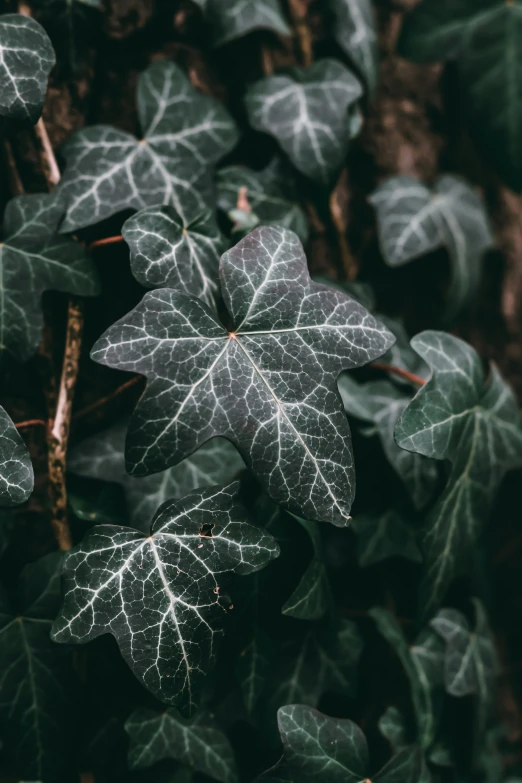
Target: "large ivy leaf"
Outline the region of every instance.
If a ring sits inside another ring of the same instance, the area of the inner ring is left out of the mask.
[[[43,321],[40,305],[43,292],[50,289],[80,295],[94,295],[98,293],[98,280],[94,264],[88,259],[85,249],[77,242],[59,235],[57,229],[64,212],[63,205],[55,194],[20,195],[8,202],[4,216],[4,240],[0,247],[0,275],[2,294],[0,302],[0,348],[9,351],[19,360],[26,360],[33,355],[40,341]]]
[[[311,282],[302,246],[294,233],[273,227],[263,227],[257,229],[222,256],[220,268],[221,292],[233,325],[228,332],[203,302],[169,289],[148,293],[136,308],[107,331],[93,347],[92,359],[110,366],[142,373],[150,382],[132,417],[127,440],[127,467],[134,476],[160,471],[190,455],[211,437],[222,434],[234,442],[270,496],[301,516],[347,526],[354,489],[354,473],[349,430],[335,381],[341,370],[359,366],[381,355],[394,339],[363,307],[342,293]]]
[[[316,620],[322,617],[327,610],[331,598],[328,578],[322,552],[322,540],[318,523],[295,517],[308,533],[312,544],[313,555],[297,587],[281,609],[283,614],[304,620]]]
[[[415,562],[422,562],[422,557],[416,542],[414,532],[398,513],[391,509],[379,515],[369,514],[356,515],[351,523],[357,534],[357,546],[358,560],[361,567],[366,567],[380,562],[391,557],[400,557]]]
[[[278,546],[270,535],[244,521],[245,512],[236,499],[237,483],[222,487],[214,487],[192,492],[180,500],[165,503],[155,515],[149,536],[128,528],[111,525],[95,527],[75,550],[67,555],[64,567],[65,595],[63,608],[54,626],[53,637],[56,641],[84,643],[104,633],[112,633],[116,638],[124,658],[140,681],[157,697],[169,703],[179,703],[189,714],[195,707],[202,678],[213,661],[216,643],[226,611],[227,600],[223,592],[226,572],[247,574],[259,569],[278,554]]]
[[[145,288],[174,288],[201,299],[215,308],[215,298],[218,287],[218,273],[219,259],[226,246],[225,240],[218,228],[211,210],[206,208],[190,222],[185,222],[172,206],[161,206],[142,210],[126,221],[122,229],[122,234],[130,249],[130,262],[133,275]]]
[[[172,204],[187,225],[197,218],[204,208],[203,198],[200,192],[202,180],[208,176],[208,169],[233,148],[238,138],[235,124],[223,106],[212,98],[200,94],[192,87],[184,74],[176,64],[164,61],[154,63],[138,77],[137,106],[143,137],[139,140],[129,133],[106,125],[93,126],[78,131],[69,138],[63,148],[67,166],[59,186],[67,203],[67,214],[62,226],[62,231],[72,231],[98,222],[120,211]]]
[[[200,716],[191,720],[184,719],[175,709],[171,708],[159,713],[148,709],[140,708],[131,714],[125,724],[125,729],[130,738],[129,765],[131,769],[146,768],[163,759],[170,758],[185,764],[196,772],[200,772],[222,783],[234,783],[237,779],[236,767],[233,752],[226,736],[207,718]]]
[[[361,85],[355,76],[341,63],[332,59],[323,59],[313,64],[308,70],[294,68],[286,75],[271,76],[263,79],[249,88],[246,98],[246,105],[251,125],[257,130],[266,132],[276,138],[284,151],[298,170],[320,184],[331,185],[341,170],[353,130],[349,110],[362,94]]]
[[[0,17],[0,48],[2,55],[0,61],[0,115],[3,123],[22,122],[36,123],[40,116],[47,89],[48,76],[55,63],[55,54],[48,35],[39,23],[27,16],[20,14],[5,14]]]
[[[68,470],[79,475],[121,484],[124,488],[132,526],[144,532],[148,530],[152,516],[164,502],[170,499],[182,497],[190,491],[232,480],[245,465],[236,449],[225,439],[217,438],[206,443],[190,457],[164,472],[145,477],[137,478],[130,476],[125,469],[124,450],[127,422],[122,422],[101,433],[88,438],[75,447],[68,458]]]
[[[447,296],[447,318],[452,318],[475,297],[481,277],[483,253],[494,244],[484,203],[472,187],[460,178],[446,175],[439,178],[431,189],[415,178],[405,177],[394,177],[384,182],[370,198],[377,211],[379,238],[385,261],[391,266],[399,266],[441,247],[446,248],[452,261],[452,277]]]
[[[71,701],[74,695],[69,660],[62,650],[50,641],[51,625],[60,605],[60,586],[61,554],[52,554],[25,568],[20,579],[16,606],[12,606],[4,594],[0,594],[0,728],[6,760],[17,778],[56,780],[67,765],[70,754]]]
[[[330,4],[335,20],[334,32],[336,40],[343,50],[357,67],[363,76],[371,94],[375,91],[378,75],[378,52],[377,29],[375,15],[372,0],[330,0]]]
[[[415,508],[422,508],[432,498],[437,482],[438,475],[436,462],[400,448],[394,440],[395,425],[411,400],[411,393],[408,388],[400,387],[388,380],[372,381],[361,384],[344,372],[339,379],[339,388],[345,409],[347,413],[361,420],[375,425],[386,457],[392,467],[405,484]]]
[[[427,749],[435,738],[440,712],[442,692],[443,666],[443,643],[436,633],[430,630],[422,631],[412,646],[408,644],[403,632],[395,617],[385,609],[376,606],[369,613],[376,623],[380,632],[394,650],[401,663],[410,683],[412,700],[417,724],[417,740],[422,749]]]
[[[5,410],[0,405],[0,507],[13,506],[25,502],[33,491],[34,481],[34,475],[29,453],[20,435]]]
[[[215,46],[220,46],[255,30],[270,30],[278,34],[286,36],[291,35],[291,31],[284,17],[279,0],[206,0],[206,14],[213,27],[213,37]]]
[[[522,0],[424,0],[405,18],[399,42],[400,55],[419,62],[446,60],[457,60],[459,68],[459,81],[472,132],[480,142],[484,153],[493,163],[507,184],[516,190],[522,190],[522,151],[518,140],[522,118]]]
[[[488,516],[498,487],[506,471],[522,465],[522,427],[515,398],[496,368],[492,367],[490,377],[486,383],[480,358],[474,349],[461,340],[446,333],[427,331],[413,338],[411,345],[432,368],[432,378],[417,394],[400,418],[395,431],[396,441],[400,447],[436,459],[449,459],[453,465],[445,490],[426,519],[423,541],[426,568],[420,596],[424,611],[428,615],[440,604],[449,585],[476,547],[477,539]]]
[[[250,206],[259,223],[266,225],[279,225],[295,232],[304,244],[308,240],[308,224],[305,214],[294,198],[289,196],[284,187],[284,182],[280,167],[269,164],[263,171],[254,171],[242,166],[231,166],[221,169],[217,174],[217,206],[231,218],[236,209],[240,188],[246,188],[246,195]]]

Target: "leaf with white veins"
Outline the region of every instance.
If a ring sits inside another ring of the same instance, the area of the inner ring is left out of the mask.
[[[213,38],[215,46],[220,46],[255,30],[269,30],[284,36],[291,36],[291,31],[283,15],[279,0],[206,0],[205,12],[213,28]]]
[[[34,484],[34,475],[31,460],[26,447],[16,427],[4,409],[0,405],[0,507],[19,505],[28,499],[33,490]]]
[[[361,567],[366,567],[391,557],[400,557],[415,562],[422,562],[422,557],[415,540],[414,532],[410,526],[402,520],[401,516],[393,510],[388,510],[379,515],[367,514],[356,515],[352,522],[357,535],[357,544],[358,560]]]
[[[334,35],[338,43],[345,53],[359,69],[366,81],[370,94],[374,93],[377,84],[378,72],[378,51],[377,28],[372,0],[329,0],[331,9],[335,17]]]

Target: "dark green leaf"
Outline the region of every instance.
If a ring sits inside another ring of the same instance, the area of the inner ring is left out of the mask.
[[[278,554],[278,547],[270,535],[244,521],[245,512],[236,499],[237,483],[224,487],[215,487],[193,492],[180,500],[165,503],[153,519],[149,537],[129,528],[107,525],[94,528],[76,549],[68,553],[64,566],[65,596],[63,608],[54,626],[53,637],[56,641],[84,643],[104,633],[112,633],[117,639],[123,656],[141,682],[160,699],[169,703],[179,703],[188,712],[194,710],[202,678],[213,661],[216,644],[228,603],[223,591],[226,572],[248,574],[262,567]]]
[[[279,0],[206,0],[206,14],[213,27],[213,37],[215,46],[220,46],[255,30],[270,30],[278,34],[286,36],[291,35],[291,31],[283,15]]]
[[[19,505],[27,500],[33,490],[34,482],[34,475],[29,453],[20,435],[5,410],[0,405],[0,507]]]
[[[323,558],[321,534],[319,528],[318,523],[294,517],[302,525],[309,535],[313,549],[313,556],[297,587],[281,609],[283,614],[304,620],[316,620],[322,617],[327,610],[330,600],[330,587]]]
[[[49,32],[56,49],[57,58],[60,63],[61,68],[68,67],[72,73],[81,76],[85,66],[89,61],[88,50],[95,40],[96,31],[101,25],[103,0],[33,0],[30,6],[38,12],[38,17],[42,22],[45,28]]]
[[[320,184],[331,185],[342,168],[352,133],[349,110],[362,94],[362,88],[355,76],[340,62],[330,59],[322,59],[306,70],[295,67],[289,75],[279,75],[267,77],[250,87],[246,97],[246,105],[252,127],[275,137],[296,168],[302,173]]]
[[[55,290],[73,294],[90,296],[98,293],[98,280],[94,264],[88,259],[85,249],[77,242],[59,235],[56,231],[64,213],[63,205],[57,195],[39,194],[14,197],[7,205],[4,217],[4,240],[0,250],[1,260],[1,286],[3,295],[0,304],[0,346],[20,360],[26,360],[33,355],[41,338],[43,319],[41,311],[41,298],[44,291]]]
[[[330,0],[330,5],[335,17],[334,35],[338,43],[346,54],[358,68],[365,80],[371,95],[375,91],[378,75],[378,46],[376,20],[372,0]]]
[[[427,331],[412,339],[412,346],[432,368],[432,378],[417,394],[403,414],[394,432],[399,447],[436,459],[450,459],[452,468],[446,488],[426,520],[423,541],[426,571],[421,590],[421,603],[427,616],[440,604],[449,585],[476,547],[477,538],[489,513],[496,491],[506,471],[522,465],[522,428],[515,397],[494,366],[486,383],[480,359],[475,350],[461,340],[448,334]]]
[[[272,644],[263,632],[255,630],[248,644],[242,650],[236,664],[236,671],[242,691],[244,703],[248,714],[252,714],[265,688],[274,651]]]
[[[137,476],[161,471],[187,457],[212,436],[222,435],[233,441],[270,496],[301,516],[347,526],[354,488],[354,470],[348,426],[335,382],[341,370],[353,368],[376,358],[392,344],[394,338],[363,307],[342,293],[311,282],[302,246],[294,233],[273,227],[260,227],[222,256],[220,268],[221,292],[234,329],[227,331],[203,302],[168,289],[146,294],[141,303],[103,335],[92,350],[94,361],[143,374],[150,380],[130,423],[126,452],[128,471]]]
[[[422,557],[416,542],[413,530],[395,511],[389,510],[380,515],[364,514],[355,516],[352,523],[357,535],[357,548],[359,564],[364,567],[374,564],[391,557],[401,557],[416,562],[422,562]]]
[[[171,758],[222,783],[235,783],[237,776],[232,749],[226,737],[209,719],[202,716],[192,720],[186,720],[173,708],[160,713],[141,708],[132,713],[125,724],[125,729],[130,738],[129,764],[132,769],[149,767],[162,759]]]
[[[395,753],[407,746],[407,732],[404,717],[400,711],[394,706],[389,706],[378,721],[378,727],[384,737],[388,740],[393,751]]]
[[[171,204],[188,226],[204,210],[204,202],[200,192],[202,180],[209,175],[208,169],[234,147],[238,137],[235,124],[222,105],[210,97],[201,95],[192,87],[179,67],[174,62],[154,62],[139,78],[137,92],[138,110],[143,137],[140,141],[129,133],[106,125],[93,126],[80,130],[67,140],[62,151],[68,163],[59,188],[67,203],[67,214],[62,227],[62,231],[72,231],[98,222],[123,210]]]

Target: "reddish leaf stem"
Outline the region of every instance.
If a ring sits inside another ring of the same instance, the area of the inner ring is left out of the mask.
[[[85,417],[99,408],[104,406],[110,402],[128,389],[136,385],[140,381],[142,380],[142,376],[135,376],[112,392],[104,397],[87,406],[75,414],[72,418],[75,421]]]
[[[42,426],[47,427],[47,422],[42,419],[31,419],[29,420],[23,421],[15,424],[16,429],[22,429],[29,428],[35,426]]]
[[[99,239],[94,241],[87,246],[87,250],[89,251],[97,247],[118,243],[125,241],[122,235],[116,235],[108,237]]]
[[[424,379],[417,375],[399,367],[379,362],[372,362],[370,366],[376,369],[391,373],[403,378],[418,386],[424,386],[426,382]]]

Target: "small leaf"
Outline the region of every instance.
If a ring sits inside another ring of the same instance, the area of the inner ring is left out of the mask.
[[[0,49],[2,53],[0,65],[0,115],[3,123],[36,123],[40,117],[47,89],[48,76],[55,64],[55,54],[48,35],[40,24],[30,17],[20,14],[5,14],[0,16]]]
[[[264,225],[279,225],[295,232],[304,244],[308,238],[308,224],[305,214],[294,198],[289,196],[284,189],[285,184],[284,175],[279,166],[271,164],[263,170],[258,172],[241,166],[231,166],[221,169],[217,174],[217,206],[233,220],[232,214],[237,208],[238,196],[241,188],[246,188],[246,197],[254,215]]]
[[[0,347],[24,362],[33,355],[41,338],[43,319],[41,311],[41,297],[45,290],[56,290],[72,294],[91,296],[98,293],[98,279],[94,264],[88,259],[85,249],[77,242],[59,235],[56,230],[64,212],[63,204],[55,194],[20,195],[8,202],[4,217],[4,241],[0,248],[2,297],[0,303]]]
[[[256,130],[263,131],[275,137],[296,168],[302,173],[320,184],[331,185],[342,170],[351,134],[349,108],[361,97],[362,88],[355,76],[342,64],[332,59],[322,59],[306,70],[294,67],[289,75],[279,75],[266,77],[249,88],[246,98],[246,106],[251,124]]]
[[[345,53],[358,68],[365,80],[370,94],[374,93],[377,84],[378,72],[378,52],[377,29],[374,9],[371,0],[329,0],[335,19],[334,31],[336,40]]]
[[[265,688],[268,674],[273,656],[273,646],[267,636],[259,631],[254,631],[253,635],[241,652],[236,665],[236,671],[239,681],[247,713],[252,714]]]
[[[17,429],[4,409],[0,405],[0,507],[19,505],[28,499],[33,490],[34,484],[34,476],[32,464],[26,447]]]
[[[222,256],[220,267],[221,292],[233,326],[228,332],[203,302],[168,289],[146,294],[141,303],[97,340],[91,355],[96,362],[144,374],[150,381],[130,421],[126,455],[128,471],[137,476],[155,473],[181,461],[213,436],[222,435],[233,442],[270,496],[301,516],[346,527],[353,496],[354,471],[348,426],[335,382],[341,370],[353,368],[376,358],[392,344],[394,338],[364,308],[344,294],[311,282],[302,246],[295,234],[280,228],[261,226]]]
[[[225,241],[217,226],[212,212],[207,208],[191,222],[187,224],[172,206],[161,206],[142,210],[126,221],[122,229],[122,234],[130,249],[131,272],[141,285],[148,288],[174,288],[201,299],[214,308],[218,287],[218,270],[220,254],[225,250]]]
[[[402,520],[399,514],[391,509],[379,515],[366,514],[358,515],[351,521],[357,535],[357,550],[360,567],[366,567],[391,557],[401,557],[416,562],[422,562],[422,556],[416,543],[414,533],[410,526]]]
[[[204,201],[201,194],[202,182],[209,174],[208,169],[235,146],[238,137],[235,124],[222,105],[213,99],[198,93],[190,84],[181,69],[173,62],[154,62],[139,78],[137,92],[138,110],[143,137],[140,141],[129,133],[106,125],[92,126],[76,132],[67,141],[63,149],[67,165],[59,187],[67,204],[67,214],[62,226],[64,232],[91,225],[126,209],[140,209],[151,206],[172,205],[188,226],[204,210]]]
[[[39,18],[50,35],[56,49],[57,58],[62,69],[66,66],[72,73],[80,75],[88,62],[88,49],[95,41],[95,35],[101,24],[102,0],[33,0],[31,5],[33,9],[37,9]]]
[[[297,587],[282,608],[282,614],[305,620],[316,620],[322,617],[327,610],[330,600],[330,588],[325,565],[323,559],[321,534],[319,528],[318,523],[300,518],[294,517],[308,533],[313,546],[313,556]]]
[[[157,697],[169,703],[179,703],[190,714],[194,709],[203,676],[212,664],[217,640],[228,603],[223,591],[227,573],[248,574],[261,568],[278,554],[278,548],[271,536],[244,521],[245,512],[236,500],[237,483],[224,487],[213,487],[193,492],[180,500],[165,503],[154,517],[148,537],[130,528],[107,525],[94,528],[76,549],[67,554],[64,569],[65,595],[63,608],[53,627],[54,641],[84,643],[104,633],[112,633],[116,638],[124,658],[140,681]]]
[[[448,293],[446,318],[451,319],[475,298],[482,272],[482,258],[485,251],[492,247],[493,239],[483,202],[472,187],[463,180],[453,176],[441,176],[432,190],[416,179],[408,177],[395,177],[388,180],[374,193],[370,200],[377,210],[379,238],[385,261],[389,266],[399,266],[441,247],[446,248],[452,261],[452,279]]]
[[[237,779],[236,767],[232,749],[225,735],[207,719],[202,716],[189,721],[181,717],[176,710],[171,708],[161,713],[141,708],[131,714],[125,724],[125,729],[130,738],[129,765],[131,769],[146,768],[163,759],[171,758],[222,783],[234,783]]]
[[[378,725],[379,729],[383,735],[389,742],[394,753],[396,753],[407,746],[407,732],[404,717],[400,711],[395,706],[389,706],[378,721]]]
[[[129,475],[125,470],[124,449],[127,422],[122,422],[97,435],[88,438],[75,447],[68,458],[68,471],[79,475],[118,483],[124,488],[132,526],[144,532],[148,531],[152,516],[164,502],[170,499],[183,497],[188,492],[232,480],[245,465],[236,449],[225,439],[215,438],[205,444],[190,457],[164,472],[137,479]]]
[[[448,587],[476,547],[477,541],[488,515],[500,482],[507,471],[522,466],[522,428],[515,397],[494,366],[487,384],[480,359],[475,350],[461,340],[446,333],[426,331],[412,339],[412,346],[433,370],[432,379],[420,389],[400,418],[395,429],[395,437],[399,447],[436,459],[449,459],[453,466],[445,489],[426,520],[422,542],[426,565],[420,600],[427,617],[439,606]]]
[[[206,0],[206,14],[213,27],[213,38],[215,46],[220,46],[255,30],[269,30],[284,36],[291,36],[291,31],[283,15],[279,0]]]

